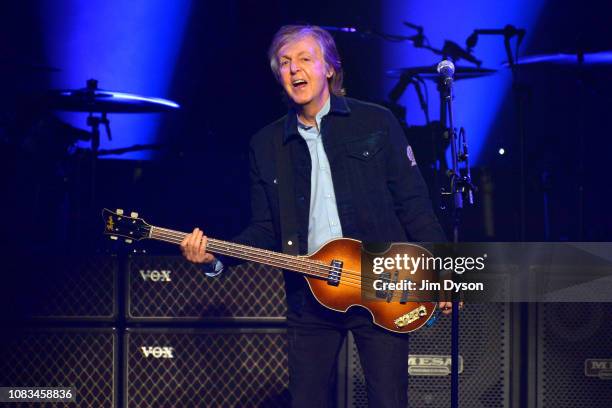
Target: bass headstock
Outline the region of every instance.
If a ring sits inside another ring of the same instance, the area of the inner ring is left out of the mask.
[[[104,234],[109,236],[112,240],[118,240],[120,237],[124,239],[126,243],[131,243],[136,240],[137,241],[150,238],[151,226],[144,221],[143,219],[138,217],[138,213],[132,211],[128,217],[121,208],[114,211],[104,208],[102,214],[105,223]]]

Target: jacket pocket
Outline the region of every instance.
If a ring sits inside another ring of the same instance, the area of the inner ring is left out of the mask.
[[[374,132],[363,138],[349,142],[347,145],[348,156],[366,162],[373,160],[381,151],[383,147],[382,142],[382,131]]]

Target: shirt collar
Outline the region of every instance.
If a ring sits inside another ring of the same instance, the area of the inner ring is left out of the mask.
[[[317,123],[320,129],[320,120],[327,114],[333,114],[346,115],[350,114],[350,109],[345,97],[330,94],[330,97],[320,112],[316,115]],[[298,127],[297,113],[294,107],[291,107],[286,117],[283,142],[287,142],[291,136],[299,136]],[[328,111],[324,112],[327,106],[328,106]]]
[[[330,101],[331,97],[329,98],[328,98],[326,102],[319,112],[316,114],[315,119],[317,128],[320,133],[321,125],[321,121],[323,117],[329,113],[330,109]],[[297,120],[297,124],[298,128],[306,130],[310,129],[313,126],[307,125],[305,124],[300,121],[296,113]]]

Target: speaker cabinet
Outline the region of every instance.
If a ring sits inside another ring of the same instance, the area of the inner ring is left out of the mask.
[[[125,405],[129,407],[287,407],[289,403],[288,384],[288,370],[286,329],[128,329],[126,333],[125,352],[126,362],[125,371]]]
[[[605,408],[612,406],[612,325],[610,321],[612,314],[612,303],[542,303],[538,306],[537,367],[537,406],[545,408],[561,407],[568,408],[578,407]]]
[[[206,276],[200,266],[187,261],[181,257],[170,257],[142,256],[129,258],[128,266],[127,318],[131,321],[164,321],[247,322],[251,321],[270,322],[284,321],[286,309],[285,293],[281,270],[257,264],[249,263],[225,270],[221,275],[213,278]]]
[[[459,405],[463,407],[478,408],[509,407],[510,379],[510,337],[509,330],[510,308],[508,304],[495,303],[493,304],[466,304],[460,315],[460,366]],[[410,335],[409,377],[409,407],[446,408],[450,406],[451,318],[441,317],[432,328],[422,328]],[[368,407],[366,385],[359,359],[356,345],[350,335],[347,347],[346,407]]]
[[[15,266],[15,271],[8,275],[3,285],[7,293],[0,300],[1,304],[7,303],[8,308],[2,307],[0,315],[3,320],[19,321],[26,319],[97,321],[113,321],[117,315],[117,288],[118,262],[116,257],[108,255],[78,256],[42,255],[36,259],[24,260],[21,265]]]
[[[117,407],[116,397],[117,369],[117,337],[114,329],[74,329],[70,328],[36,329],[12,329],[4,328],[0,340],[0,385],[6,387],[74,387],[76,402],[51,404],[45,404],[43,406],[82,407]],[[22,402],[9,405],[28,407],[43,405]]]

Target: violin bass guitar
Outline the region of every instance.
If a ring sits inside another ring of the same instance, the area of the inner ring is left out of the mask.
[[[421,270],[411,273],[401,270],[376,274],[371,271],[362,274],[362,241],[346,238],[332,239],[312,254],[301,256],[295,256],[216,239],[208,238],[207,251],[263,264],[303,275],[313,295],[321,305],[338,312],[345,312],[352,307],[362,307],[369,311],[375,324],[389,331],[397,333],[407,333],[433,323],[440,314],[436,313],[437,303],[437,294],[408,289],[420,286],[420,282],[427,279],[431,282],[437,280],[433,273]],[[188,233],[151,225],[132,211],[128,216],[121,210],[112,211],[104,208],[103,215],[105,226],[104,233],[114,240],[121,239],[128,243],[148,239],[163,241],[179,245]],[[430,255],[423,247],[410,244],[398,244],[393,246],[383,255],[387,257],[396,256],[391,251],[416,257],[423,256],[424,252]]]

